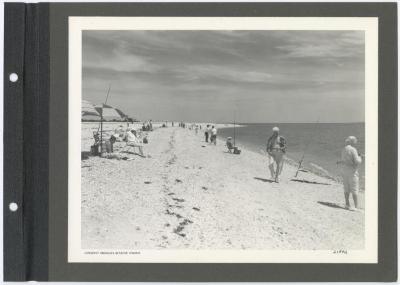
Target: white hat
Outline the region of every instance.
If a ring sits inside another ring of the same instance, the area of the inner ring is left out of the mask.
[[[357,142],[357,138],[354,136],[350,136],[346,138],[345,143],[348,144],[356,144]]]
[[[279,128],[275,126],[276,127],[273,127],[272,131],[275,132],[279,132]]]

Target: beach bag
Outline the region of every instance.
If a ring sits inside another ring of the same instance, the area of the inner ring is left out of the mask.
[[[240,148],[239,150],[238,147],[234,147],[233,153],[236,154],[240,154],[241,152]]]
[[[280,136],[279,139],[279,145],[283,153],[287,152],[286,151],[286,139],[284,137]]]
[[[148,144],[148,140],[147,137],[144,137],[143,139],[143,143],[146,144]]]

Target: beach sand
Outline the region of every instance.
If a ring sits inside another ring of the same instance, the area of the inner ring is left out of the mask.
[[[242,149],[241,155],[228,154],[224,143],[220,139],[216,146],[205,143],[202,130],[196,135],[194,131],[177,127],[158,128],[148,134],[149,142],[143,150],[152,157],[144,158],[131,154],[125,154],[133,159],[129,161],[91,157],[82,161],[82,213],[82,249],[262,249],[300,250],[364,249],[364,212],[343,210],[344,200],[342,186],[336,182],[308,173],[301,172],[298,178],[327,184],[311,184],[292,181],[296,167],[286,164],[279,184],[270,181],[266,155]],[[90,124],[83,124],[82,150],[88,150],[92,142]],[[126,143],[120,142],[115,145],[115,150],[120,150]]]

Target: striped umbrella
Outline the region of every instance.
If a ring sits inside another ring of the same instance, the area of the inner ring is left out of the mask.
[[[104,122],[105,121],[124,121],[126,116],[124,113],[113,107],[109,105],[104,104],[100,104],[100,105],[95,106],[96,111],[101,115],[102,114]]]

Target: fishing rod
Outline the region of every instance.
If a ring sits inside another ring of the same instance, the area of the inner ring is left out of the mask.
[[[111,88],[111,84],[110,82],[106,97],[106,99],[104,104],[105,104],[107,103]],[[103,110],[101,110],[101,122],[102,124],[102,119],[103,115],[102,117]],[[100,128],[100,122],[97,130],[97,132],[98,132]]]
[[[312,140],[313,139],[315,134],[316,128],[319,122],[319,119],[315,122],[314,127],[312,133],[311,139],[309,141],[305,148],[302,156],[300,162],[299,160],[299,165],[296,172],[295,177],[296,178],[302,166],[305,156],[306,153],[310,144],[311,144]]]
[[[234,148],[236,146],[235,142],[236,134],[235,124],[236,126],[235,121],[235,113],[236,113],[234,110],[234,133],[233,137],[234,143],[233,141]]]
[[[109,87],[107,93],[106,99],[104,104],[103,105],[101,109],[100,126],[100,154],[102,154],[103,146],[103,108],[106,103],[107,103],[111,87],[111,83],[110,82]]]

